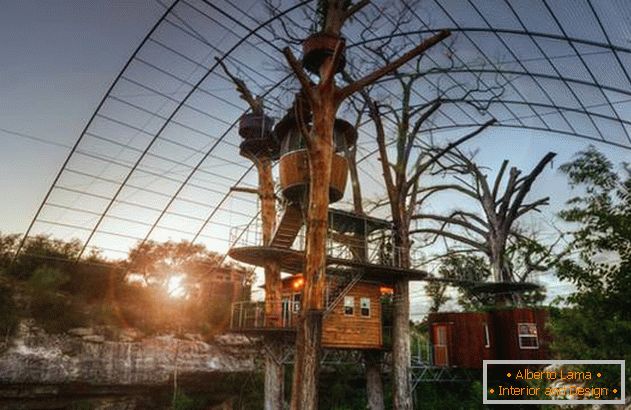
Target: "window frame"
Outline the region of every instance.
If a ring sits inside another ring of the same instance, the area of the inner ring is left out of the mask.
[[[534,322],[517,322],[517,331],[519,348],[522,350],[539,350],[539,342],[537,324]],[[521,328],[523,325],[528,326],[530,331],[530,326],[534,326],[534,334],[530,333],[526,334],[521,334]],[[535,343],[535,346],[524,346],[522,342],[524,338],[530,339],[534,339]]]
[[[488,323],[483,323],[483,334],[484,346],[485,348],[489,348],[491,347],[489,330]]]
[[[301,307],[302,295],[300,292],[297,292],[292,294],[291,301],[292,309],[291,307],[292,313],[296,314],[300,312]]]
[[[360,297],[360,317],[367,318],[371,318],[371,299],[368,297]],[[367,301],[367,308],[363,308],[363,301]],[[367,309],[367,315],[364,315],[363,309]]]
[[[355,306],[355,298],[354,296],[350,296],[346,295],[348,296],[344,296],[343,307],[343,312],[344,316],[354,316]],[[347,313],[347,308],[351,309],[350,313]],[[347,301],[351,301],[351,305],[348,304]]]

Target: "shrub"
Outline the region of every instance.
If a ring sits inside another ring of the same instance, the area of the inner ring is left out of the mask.
[[[12,293],[10,288],[6,286],[0,286],[0,340],[5,340],[14,334],[18,323],[18,311],[14,301]]]

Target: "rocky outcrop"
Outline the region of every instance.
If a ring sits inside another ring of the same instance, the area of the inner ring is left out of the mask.
[[[121,332],[114,338],[92,328],[76,328],[64,334],[54,335],[48,334],[29,321],[22,321],[17,333],[0,354],[0,385],[32,384],[49,385],[80,383],[95,386],[151,386],[168,384],[176,373],[180,376],[254,371],[254,350],[248,341],[235,336],[224,336],[211,344],[201,340],[192,334],[183,339],[167,336],[144,337],[136,332],[131,331]]]

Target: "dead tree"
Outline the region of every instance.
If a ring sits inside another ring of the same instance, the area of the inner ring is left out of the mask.
[[[312,113],[313,123],[311,128],[297,115],[306,142],[310,174],[307,220],[304,300],[302,315],[297,331],[296,351],[291,404],[291,409],[316,409],[318,404],[317,393],[324,298],[326,266],[326,240],[328,223],[329,189],[333,148],[333,130],[336,113],[341,103],[348,97],[393,71],[451,34],[445,30],[426,40],[391,63],[341,88],[336,87],[334,76],[339,69],[344,50],[344,41],[339,35],[344,22],[369,2],[364,0],[354,5],[345,0],[324,0],[319,4],[327,10],[322,26],[324,35],[334,39],[335,47],[322,55],[315,71],[320,78],[315,86],[289,48],[283,50],[287,60],[302,88],[302,92]],[[302,110],[297,108],[297,114],[301,114]]]
[[[438,227],[424,227],[411,231],[412,234],[428,234],[432,236],[431,242],[439,238],[452,240],[485,254],[488,258],[493,277],[496,282],[513,282],[515,278],[507,257],[509,241],[511,237],[524,241],[529,240],[525,235],[519,233],[516,228],[516,221],[527,213],[538,210],[549,203],[548,197],[538,199],[531,202],[525,202],[534,182],[544,169],[557,154],[549,153],[542,158],[528,175],[521,176],[522,172],[515,167],[510,169],[505,185],[502,190],[502,182],[509,164],[508,160],[504,160],[495,179],[491,185],[487,176],[483,171],[469,156],[458,150],[454,150],[446,156],[445,161],[441,163],[443,170],[454,174],[456,179],[455,183],[434,185],[421,190],[421,197],[417,204],[424,202],[435,193],[448,190],[457,192],[474,201],[482,210],[482,215],[459,208],[447,216],[415,213],[412,219],[437,222]],[[533,270],[541,261],[542,251],[538,250],[539,257],[534,259],[535,250],[532,246],[527,258]]]
[[[256,165],[258,173],[258,193],[261,204],[261,220],[263,245],[267,246],[271,243],[276,221],[276,200],[272,170],[272,153],[269,146],[261,149],[261,145],[267,143],[262,143],[249,146],[241,144],[241,154],[251,160]],[[283,410],[284,390],[284,370],[283,365],[279,358],[281,355],[280,346],[272,340],[263,340],[266,344],[265,355],[264,405],[266,410]],[[252,116],[244,115],[241,119],[240,133],[243,133],[244,125],[249,129],[245,133],[259,133],[262,139],[266,137],[264,134],[267,128],[271,128],[271,119],[266,120],[262,98],[253,95],[243,80],[232,74],[221,60],[217,59],[226,74],[235,85],[240,96],[251,108]],[[265,315],[272,322],[276,317],[280,320],[281,294],[281,288],[280,265],[275,262],[269,262],[264,266],[265,284]],[[255,139],[258,135],[245,135]],[[244,120],[250,123],[244,124]],[[269,124],[264,123],[269,120]]]
[[[492,119],[483,124],[476,130],[433,152],[420,149],[423,127],[432,121],[432,115],[445,105],[460,103],[473,105],[480,111],[484,112],[490,102],[496,100],[502,94],[505,84],[484,85],[478,76],[475,84],[459,84],[445,89],[436,84],[436,95],[422,97],[427,101],[419,104],[414,102],[419,98],[414,88],[431,74],[446,73],[457,68],[451,53],[447,65],[423,70],[421,56],[406,67],[399,68],[388,81],[397,85],[393,98],[377,94],[377,87],[362,90],[362,104],[355,104],[355,108],[365,109],[375,128],[379,156],[387,195],[385,200],[376,206],[389,206],[395,230],[394,246],[399,258],[398,262],[402,268],[411,268],[411,253],[410,228],[420,188],[421,176],[431,170],[433,165],[452,149],[474,137],[496,121]],[[395,286],[393,333],[393,389],[394,409],[412,409],[409,367],[410,354],[409,303],[409,285],[407,280],[397,280]],[[396,59],[397,52],[404,44],[393,45],[390,38],[367,48],[370,58],[362,63],[369,65],[371,60],[386,65]],[[394,11],[395,21],[391,23],[396,30],[407,22],[407,13]],[[474,93],[491,93],[485,104],[475,104]],[[361,36],[370,34],[372,25],[378,25],[379,16],[374,16],[369,22]],[[387,120],[392,123],[394,131],[390,133],[385,124]],[[396,148],[395,158],[391,158],[390,145]]]
[[[420,134],[421,126],[439,109],[443,102],[439,100],[435,101],[424,110],[417,111],[407,108],[403,109],[397,122],[395,141],[397,148],[396,158],[392,161],[387,147],[386,136],[387,132],[382,117],[385,111],[380,103],[372,99],[368,92],[364,92],[363,96],[367,103],[371,120],[374,124],[387,197],[395,231],[394,246],[397,253],[400,267],[411,268],[410,250],[411,252],[410,226],[415,209],[419,190],[419,181],[421,176],[430,169],[432,165],[452,149],[474,137],[496,121],[491,119],[476,130],[456,140],[429,157],[420,155],[414,161],[411,156]],[[410,353],[409,304],[409,282],[405,279],[395,281],[393,332],[393,373],[394,405],[396,409],[412,409],[409,368]],[[403,90],[403,105],[408,104],[413,83],[418,77],[413,76],[406,79],[400,79]]]

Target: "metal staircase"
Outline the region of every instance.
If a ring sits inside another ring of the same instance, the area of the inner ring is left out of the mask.
[[[270,244],[273,247],[286,248],[290,248],[293,244],[303,224],[303,216],[300,207],[296,205],[288,205],[285,208],[278,223]]]

